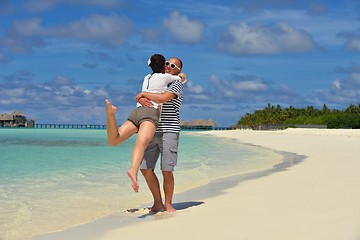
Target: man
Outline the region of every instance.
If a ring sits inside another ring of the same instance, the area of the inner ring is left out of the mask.
[[[110,101],[106,100],[107,132],[109,144],[114,145],[120,144],[136,133],[138,133],[132,153],[131,166],[127,173],[132,182],[132,186],[135,192],[138,192],[139,187],[138,180],[138,173],[141,162],[142,162],[145,150],[153,137],[156,131],[160,116],[160,107],[157,102],[152,102],[153,107],[145,107],[138,103],[136,108],[131,113],[127,120],[117,129],[116,119],[114,115],[116,111],[116,107],[112,105]],[[152,73],[147,75],[144,79],[142,90],[143,92],[162,93],[167,89],[168,85],[176,80],[181,80],[180,74],[178,75],[164,74],[166,62],[169,64],[161,54],[154,54],[149,58],[148,63],[149,67],[152,69]]]
[[[136,99],[144,106],[150,106],[149,100],[156,102],[163,103],[160,120],[156,133],[154,137],[145,151],[144,159],[140,167],[142,173],[153,196],[154,203],[150,211],[154,213],[165,210],[168,212],[174,212],[175,210],[172,205],[172,202],[174,190],[174,178],[173,171],[177,163],[180,126],[180,121],[179,112],[182,101],[183,89],[183,84],[179,81],[173,81],[165,92],[160,94],[156,93],[148,93],[144,92],[137,94]],[[182,64],[181,60],[177,58],[171,58],[166,63],[165,72],[173,75],[177,75],[181,72]],[[163,188],[165,196],[165,207],[162,200],[159,181],[154,171],[157,159],[161,153],[161,167],[163,178]]]

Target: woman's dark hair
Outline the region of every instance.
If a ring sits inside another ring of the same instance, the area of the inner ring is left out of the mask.
[[[159,54],[155,54],[151,56],[149,60],[150,60],[149,66],[150,66],[154,74],[155,73],[162,73],[165,65],[165,57],[163,55]]]

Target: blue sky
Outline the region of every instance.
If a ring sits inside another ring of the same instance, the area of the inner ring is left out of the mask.
[[[119,123],[123,122],[135,105],[135,96],[141,89],[143,77],[150,72],[146,61],[153,53],[160,53],[168,58],[176,56],[182,59],[184,64],[183,71],[188,75],[181,115],[182,120],[213,119],[220,127],[236,124],[243,114],[263,108],[269,103],[276,105],[300,107],[312,106],[320,108],[326,103],[329,108],[344,109],[350,104],[360,104],[360,0],[330,1],[256,0],[195,1],[63,0],[40,0],[17,1],[0,1],[0,113],[19,110],[40,123],[70,123],[105,124],[104,102],[107,97],[118,107],[117,116]]]

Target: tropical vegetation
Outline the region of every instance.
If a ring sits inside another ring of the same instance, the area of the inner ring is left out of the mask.
[[[258,110],[251,114],[247,112],[238,122],[236,127],[258,129],[258,126],[275,126],[296,127],[296,125],[323,125],[328,127],[326,128],[341,128],[360,129],[360,104],[356,105],[350,104],[345,110],[329,109],[325,103],[321,109],[317,109],[313,106],[309,106],[305,108],[296,108],[292,106],[283,108],[279,105],[275,106],[269,103],[264,109]]]

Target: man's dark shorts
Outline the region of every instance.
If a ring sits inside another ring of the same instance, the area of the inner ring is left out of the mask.
[[[140,169],[155,169],[156,163],[158,159],[161,153],[161,171],[174,171],[175,165],[176,167],[178,156],[179,133],[156,133],[145,151],[144,158],[140,166]]]

